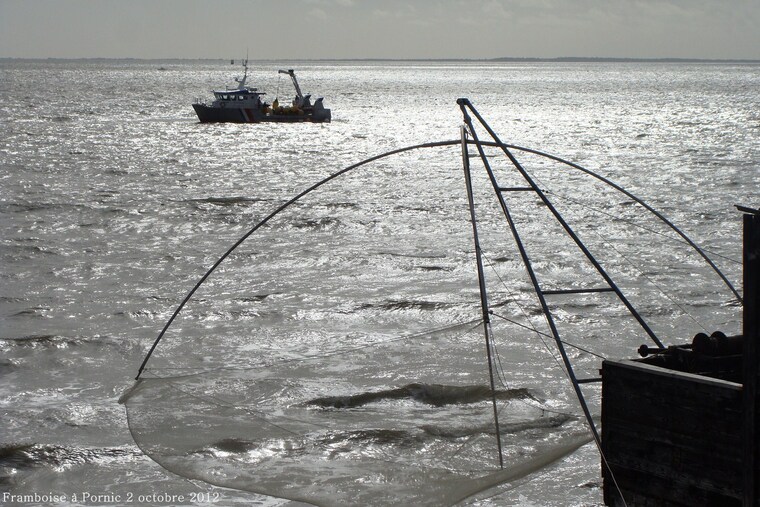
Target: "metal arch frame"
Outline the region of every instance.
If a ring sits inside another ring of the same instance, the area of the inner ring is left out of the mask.
[[[166,323],[146,354],[138,370],[135,380],[139,380],[149,360],[168,329],[182,310],[205,281],[231,253],[255,232],[284,210],[308,194],[331,181],[353,170],[375,161],[394,155],[423,148],[432,148],[458,146],[462,144],[462,139],[423,143],[399,148],[370,157],[333,173],[304,190],[280,206],[255,225],[231,246],[205,273],[192,288],[177,307]],[[556,156],[533,149],[503,143],[499,141],[466,141],[466,143],[483,146],[496,147],[506,151],[512,149],[541,156],[556,161],[583,172],[611,186],[643,206],[677,233],[694,249],[700,254],[734,294],[742,301],[741,296],[715,264],[708,257],[688,236],[662,215],[636,196],[604,177],[579,165]]]
[[[154,351],[170,326],[195,293],[206,280],[230,254],[242,244],[246,239],[280,213],[311,192],[344,174],[369,163],[393,155],[422,148],[426,148],[456,145],[461,141],[443,141],[426,143],[405,147],[393,150],[368,158],[334,173],[312,185],[295,196],[280,206],[255,225],[232,245],[206,272],[198,281],[189,292],[175,310],[153,343],[140,366],[135,380],[139,380],[141,375]]]
[[[577,164],[557,156],[533,149],[497,142],[492,143],[481,143],[485,145],[500,147],[503,149],[513,149],[541,156],[569,166],[597,179],[616,190],[622,193],[639,204],[674,231],[694,250],[698,253],[709,266],[720,278],[737,299],[743,306],[743,297],[718,267],[714,263],[702,248],[701,248],[679,228],[663,215],[640,198],[630,192],[607,178]]]

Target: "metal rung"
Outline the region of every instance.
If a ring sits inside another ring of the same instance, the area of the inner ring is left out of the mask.
[[[500,187],[497,189],[501,192],[520,191],[534,191],[534,188],[530,187]]]
[[[543,295],[570,294],[596,293],[605,292],[614,292],[613,288],[608,287],[608,288],[577,289],[551,290],[541,291]]]
[[[602,378],[600,377],[598,378],[576,379],[579,384],[602,382]]]

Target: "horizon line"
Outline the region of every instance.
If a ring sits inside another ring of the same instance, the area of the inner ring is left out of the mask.
[[[255,59],[252,61],[267,62],[284,62],[288,61],[311,62],[450,62],[574,62],[580,63],[584,62],[635,63],[639,62],[688,63],[760,63],[760,59],[736,58],[694,58],[672,57],[601,57],[579,56],[549,57],[523,57],[505,56],[490,58],[299,58],[284,58],[280,59],[274,58]],[[18,57],[0,56],[0,60],[32,60],[55,61],[91,61],[114,60],[141,61],[225,61],[228,58],[198,58],[176,57],[153,58],[131,57]],[[234,58],[229,60],[239,61],[244,59]]]

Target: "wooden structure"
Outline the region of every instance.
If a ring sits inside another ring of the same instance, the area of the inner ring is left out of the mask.
[[[740,207],[744,214],[744,297],[743,332],[741,336],[727,337],[721,333],[697,335],[691,345],[654,349],[643,346],[640,352],[646,357],[636,360],[604,361],[602,368],[602,438],[604,493],[605,504],[616,506],[760,506],[760,432],[756,420],[760,405],[757,390],[760,357],[758,317],[760,313],[760,211]]]

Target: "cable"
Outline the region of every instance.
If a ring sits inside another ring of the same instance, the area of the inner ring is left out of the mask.
[[[694,316],[689,312],[665,290],[650,277],[643,273],[637,265],[626,255],[616,248],[609,238],[603,235],[597,230],[593,230],[592,233],[599,237],[607,247],[613,250],[629,264],[633,268],[637,271],[639,276],[643,278],[659,292],[663,296],[667,299],[686,316],[690,318],[693,322],[703,330],[707,332],[707,328]],[[556,196],[561,200],[563,199],[568,200],[605,215],[605,213],[590,206],[584,203],[564,195],[553,192],[548,192]],[[675,238],[662,234],[661,235],[674,241],[682,243]],[[655,234],[660,234],[655,231],[644,227],[639,227]]]

